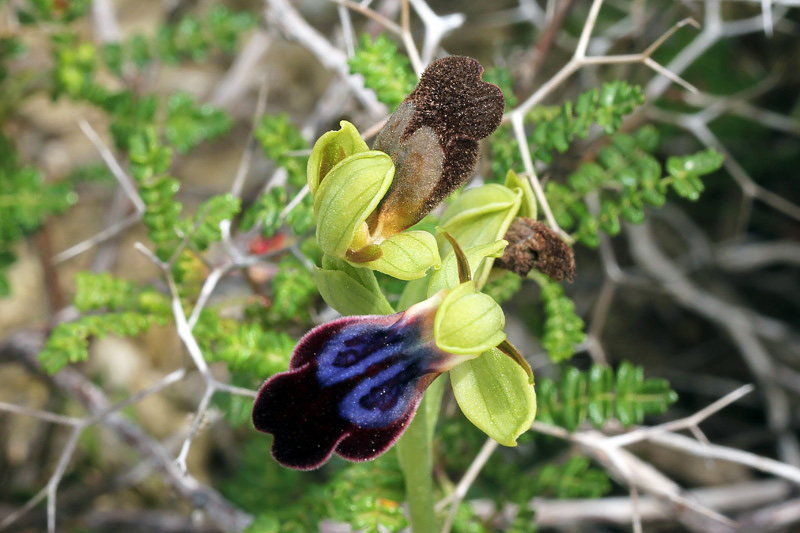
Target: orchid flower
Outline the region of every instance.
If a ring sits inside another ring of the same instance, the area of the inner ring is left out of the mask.
[[[370,460],[385,452],[405,430],[418,407],[425,389],[441,374],[496,347],[514,358],[532,378],[530,367],[507,340],[503,330],[505,318],[498,304],[490,297],[477,291],[470,277],[468,262],[458,247],[458,270],[461,283],[454,289],[442,289],[429,298],[398,314],[343,317],[314,328],[301,339],[293,353],[288,371],[275,375],[264,383],[254,404],[253,421],[255,428],[274,435],[272,455],[283,466],[303,470],[317,468],[329,459],[333,452],[351,461]]]
[[[341,129],[324,134],[316,143],[309,159],[307,176],[317,222],[316,239],[323,252],[321,266],[314,269],[314,279],[325,302],[345,316],[312,329],[297,343],[287,371],[267,379],[255,400],[252,417],[256,429],[273,435],[272,454],[279,463],[302,471],[319,467],[335,453],[351,461],[367,461],[385,452],[411,423],[427,387],[440,375],[448,370],[456,399],[469,420],[501,444],[515,446],[517,437],[531,426],[536,410],[532,370],[519,352],[505,339],[503,311],[493,298],[480,292],[494,262],[509,244],[503,238],[515,216],[535,217],[536,206],[529,186],[510,172],[505,185],[490,184],[461,193],[441,215],[439,239],[429,232],[409,229],[472,176],[478,156],[478,141],[492,133],[500,123],[505,102],[499,88],[480,80],[483,69],[477,61],[462,56],[435,60],[422,75],[417,86],[389,119],[370,150],[354,126],[342,120]],[[408,281],[396,311],[381,291],[374,270]]]

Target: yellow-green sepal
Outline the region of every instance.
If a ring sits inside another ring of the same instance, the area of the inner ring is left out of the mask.
[[[536,219],[537,215],[537,204],[535,196],[528,179],[519,177],[513,170],[509,169],[505,179],[505,186],[510,189],[518,189],[522,191],[522,201],[518,212],[516,216]]]
[[[388,155],[379,151],[366,151],[349,156],[335,165],[320,183],[315,195],[314,208],[317,220],[316,240],[324,252],[337,257],[344,257],[356,237],[362,238],[367,231],[365,220],[376,207],[390,186],[394,175],[394,164]],[[356,250],[362,246],[355,246]]]
[[[372,271],[368,269],[354,267],[345,261],[325,254],[322,260],[322,268],[315,267],[313,274],[314,280],[321,295],[326,303],[343,315],[370,315],[374,314],[385,315],[394,313],[394,310],[382,292]]]
[[[524,370],[512,359],[496,348],[492,348],[474,359],[465,362],[450,370],[450,378],[455,397],[463,413],[473,424],[499,443],[506,446],[516,446],[518,436],[528,430],[535,419],[537,408],[535,391]]]
[[[451,290],[441,303],[434,320],[434,337],[437,347],[444,351],[459,355],[479,354],[496,346],[507,338],[503,329],[505,325],[505,317],[503,311],[493,298],[476,290],[474,281],[468,281]]]
[[[435,237],[426,231],[408,231],[391,236],[379,245],[380,255],[378,259],[367,262],[359,263],[359,265],[378,271],[402,280],[412,280],[422,278],[431,267],[439,270],[441,262]]]
[[[347,157],[357,153],[368,151],[368,146],[354,126],[346,121],[341,121],[339,130],[326,132],[316,141],[309,158],[307,168],[307,180],[310,192],[315,195],[319,185],[333,167]]]
[[[429,297],[442,289],[451,289],[457,287],[460,283],[456,256],[453,250],[442,260],[442,267],[432,274],[427,295]],[[471,272],[477,272],[483,259],[489,257],[494,258],[501,257],[508,242],[504,240],[498,240],[488,244],[471,247],[464,251]]]
[[[513,190],[499,184],[487,184],[464,192],[448,206],[440,221],[440,229],[449,233],[466,249],[491,243],[502,239],[519,210],[523,193],[519,188]],[[477,287],[482,287],[488,277],[494,258],[488,257],[473,275]],[[440,239],[440,254],[449,247],[444,239]]]

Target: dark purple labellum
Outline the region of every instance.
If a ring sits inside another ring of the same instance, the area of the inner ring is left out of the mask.
[[[278,374],[265,382],[256,398],[252,415],[254,426],[260,431],[273,434],[272,455],[280,463],[289,468],[308,470],[321,466],[334,452],[351,461],[363,461],[373,459],[388,449],[405,429],[416,411],[425,389],[444,370],[451,355],[437,349],[429,334],[433,313],[407,313],[385,316],[345,317],[314,328],[300,340],[293,354],[288,371]]]

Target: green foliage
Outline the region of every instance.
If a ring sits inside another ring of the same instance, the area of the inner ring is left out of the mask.
[[[631,135],[619,133],[612,136],[610,144],[602,148],[598,153],[596,162],[585,163],[569,176],[566,184],[551,182],[547,185],[546,194],[557,221],[562,228],[574,231],[573,235],[576,240],[593,247],[598,246],[600,229],[610,235],[616,235],[620,230],[620,216],[631,223],[640,223],[645,219],[644,204],[659,206],[665,204],[667,189],[670,185],[680,196],[693,200],[698,198],[703,186],[700,176],[713,172],[721,166],[723,159],[721,155],[710,149],[687,156],[669,158],[667,162],[668,175],[663,177],[661,166],[652,154],[658,146],[659,135],[653,126],[644,126]],[[590,211],[585,201],[585,195],[597,192],[600,196],[600,213],[595,217]]]
[[[178,244],[179,239],[176,229],[180,227],[179,217],[183,205],[174,198],[180,187],[179,181],[166,175],[170,167],[172,158],[172,149],[160,145],[155,129],[151,127],[143,130],[130,138],[130,171],[139,188],[140,195],[146,206],[143,220],[148,230],[148,236],[156,245],[156,255],[163,260],[167,260]]]
[[[51,38],[54,65],[52,73],[53,85],[53,92],[55,96],[64,93],[73,98],[89,98],[94,86],[94,79],[97,67],[97,49],[92,43],[78,41],[77,35],[70,33],[54,34]]]
[[[288,200],[287,192],[285,188],[277,185],[259,196],[254,204],[244,212],[240,225],[240,229],[244,231],[248,231],[260,223],[261,234],[268,238],[274,236],[283,224],[279,216],[285,207]]]
[[[203,251],[207,249],[210,243],[219,241],[221,237],[220,223],[224,220],[230,220],[239,212],[241,201],[229,193],[211,197],[199,206],[195,215],[184,222],[184,238],[188,238],[191,245],[198,251]]]
[[[158,315],[166,317],[171,314],[170,302],[166,296],[150,287],[142,287],[134,283],[115,278],[107,273],[96,274],[88,272],[81,272],[75,275],[76,290],[73,304],[82,312],[99,311],[105,309],[112,311],[135,311],[141,313]]]
[[[595,123],[601,126],[608,135],[620,128],[623,116],[631,112],[645,101],[640,86],[632,86],[623,81],[605,82],[600,89],[592,89],[579,95],[575,102],[568,101],[552,116],[538,122],[530,139],[535,147],[533,157],[551,163],[553,151],[565,152],[575,137],[584,138],[588,135],[590,126]]]
[[[584,138],[588,135],[591,125],[596,123],[602,127],[606,133],[612,133],[620,127],[622,118],[644,102],[644,96],[639,86],[632,86],[623,81],[606,82],[600,89],[592,89],[579,95],[575,102],[567,101],[561,106],[539,106],[534,108],[527,118],[536,125],[527,142],[533,146],[533,158],[550,163],[554,152],[564,153],[576,137]],[[490,139],[492,158],[492,181],[502,183],[508,170],[522,168],[522,163],[518,145],[511,126],[506,125],[498,129]],[[510,75],[504,73],[503,69],[487,71],[487,80],[500,86],[507,98],[507,105],[516,101],[510,89]]]
[[[401,503],[404,499],[403,482],[395,454],[388,453],[373,461],[347,465],[323,482],[310,485],[299,482],[307,474],[282,468],[269,458],[268,447],[262,436],[244,441],[234,475],[220,484],[221,493],[245,510],[256,514],[256,520],[246,531],[254,533],[288,532],[299,533],[315,530],[320,520],[325,519],[348,523],[358,531],[380,531],[382,527],[389,531],[401,531],[407,524]]]
[[[176,147],[179,153],[186,153],[204,141],[218,137],[227,132],[232,122],[230,117],[227,113],[208,104],[198,105],[190,94],[183,92],[178,92],[171,95],[167,102],[167,113],[165,127],[165,132],[167,140]]]
[[[645,415],[662,413],[677,400],[677,395],[670,387],[666,380],[653,378],[645,379],[643,368],[624,361],[615,372],[610,366],[595,365],[585,373],[573,368],[566,369],[560,382],[549,379],[540,379],[537,385],[537,397],[539,405],[537,421],[559,425],[571,431],[575,430],[587,419],[598,428],[614,417],[625,427],[642,423]]]
[[[255,24],[255,17],[251,14],[243,12],[232,12],[222,6],[217,6],[202,17],[186,16],[175,24],[162,27],[158,32],[156,40],[156,48],[159,58],[166,63],[175,64],[185,59],[196,61],[205,61],[215,45],[227,53],[235,52],[238,38]]]
[[[16,151],[10,139],[0,133],[0,297],[7,296],[11,291],[4,270],[14,262],[13,246],[15,242],[28,233],[34,231],[51,215],[61,213],[77,201],[77,195],[63,182],[51,184],[45,182],[41,173],[33,167],[20,165]]]
[[[122,150],[128,150],[130,138],[145,129],[154,125],[159,105],[158,100],[154,95],[139,95],[129,90],[125,90],[118,93],[107,94],[95,100],[100,107],[109,113],[111,119],[110,130],[116,146]]]
[[[309,145],[295,126],[291,122],[287,114],[283,113],[278,115],[264,115],[255,130],[255,137],[260,143],[266,157],[274,160],[277,166],[283,167],[287,170],[289,184],[299,189],[306,184],[306,169],[308,160],[308,156],[298,156],[290,155],[289,152],[308,149]]]
[[[91,5],[91,0],[71,0],[67,1],[59,0],[29,0],[23,7],[17,7],[16,12],[19,21],[24,24],[30,24],[38,22],[46,22],[67,23],[72,22],[84,16],[88,11]]]
[[[99,315],[85,316],[73,322],[60,324],[54,328],[43,350],[38,356],[40,362],[45,371],[52,374],[62,369],[66,364],[84,361],[88,358],[89,338],[94,337],[103,337],[111,332],[121,336],[131,336],[147,330],[154,324],[166,324],[166,318],[132,312],[123,312]]]
[[[686,156],[673,156],[667,159],[666,168],[670,178],[663,180],[664,184],[669,184],[678,195],[693,201],[697,200],[704,187],[700,177],[718,170],[723,165],[724,157],[713,149],[709,149]]]
[[[212,42],[224,52],[230,54],[234,54],[238,46],[238,42],[239,38],[256,24],[256,17],[251,13],[243,11],[236,12],[232,11],[221,5],[216,5],[210,9],[207,18],[207,23]]]
[[[295,234],[299,236],[304,234],[313,228],[315,223],[313,207],[313,199],[311,195],[307,195],[286,215],[286,222],[292,229]]]
[[[288,256],[279,262],[278,271],[272,281],[272,301],[265,318],[270,323],[277,323],[299,319],[304,320],[308,318],[309,309],[318,292],[317,288],[310,273],[298,259],[292,256]]]
[[[544,305],[545,320],[543,329],[542,342],[551,360],[556,363],[569,359],[575,354],[575,345],[584,341],[584,321],[575,314],[574,304],[571,299],[564,294],[563,287],[557,282],[551,280],[542,274],[534,273],[529,275],[541,285],[541,299]]]
[[[416,77],[411,69],[410,63],[407,57],[399,52],[395,43],[382,34],[378,35],[373,42],[368,34],[364,34],[361,39],[354,55],[348,61],[351,72],[363,75],[365,82],[365,86],[374,90],[379,100],[384,103],[392,109],[398,106],[413,89],[416,83]]]
[[[296,341],[284,332],[264,329],[256,322],[242,323],[229,319],[220,319],[215,312],[205,310],[193,331],[208,362],[225,362],[231,372],[250,375],[262,380],[286,369]]]
[[[57,372],[67,364],[84,361],[88,358],[89,340],[93,337],[102,337],[110,333],[122,336],[131,336],[147,330],[154,324],[162,325],[166,324],[171,313],[170,303],[165,296],[150,288],[140,287],[135,284],[113,278],[108,273],[96,274],[85,272],[76,275],[76,292],[74,301],[77,308],[83,312],[96,311],[109,311],[103,314],[84,316],[73,322],[60,324],[54,328],[43,350],[38,357],[44,369],[51,374]]]
[[[593,499],[602,497],[611,490],[611,484],[607,473],[603,470],[590,467],[591,462],[586,456],[572,456],[563,466],[552,463],[545,464],[533,480],[533,488],[538,495],[560,499],[579,498],[586,498]]]

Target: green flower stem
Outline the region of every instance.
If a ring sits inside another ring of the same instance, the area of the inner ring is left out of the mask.
[[[441,403],[445,380],[441,376],[427,390],[416,415],[409,427],[398,442],[396,448],[401,468],[404,476],[412,529],[413,533],[434,533],[439,531],[434,509],[432,469],[433,465],[432,448],[432,438]]]

